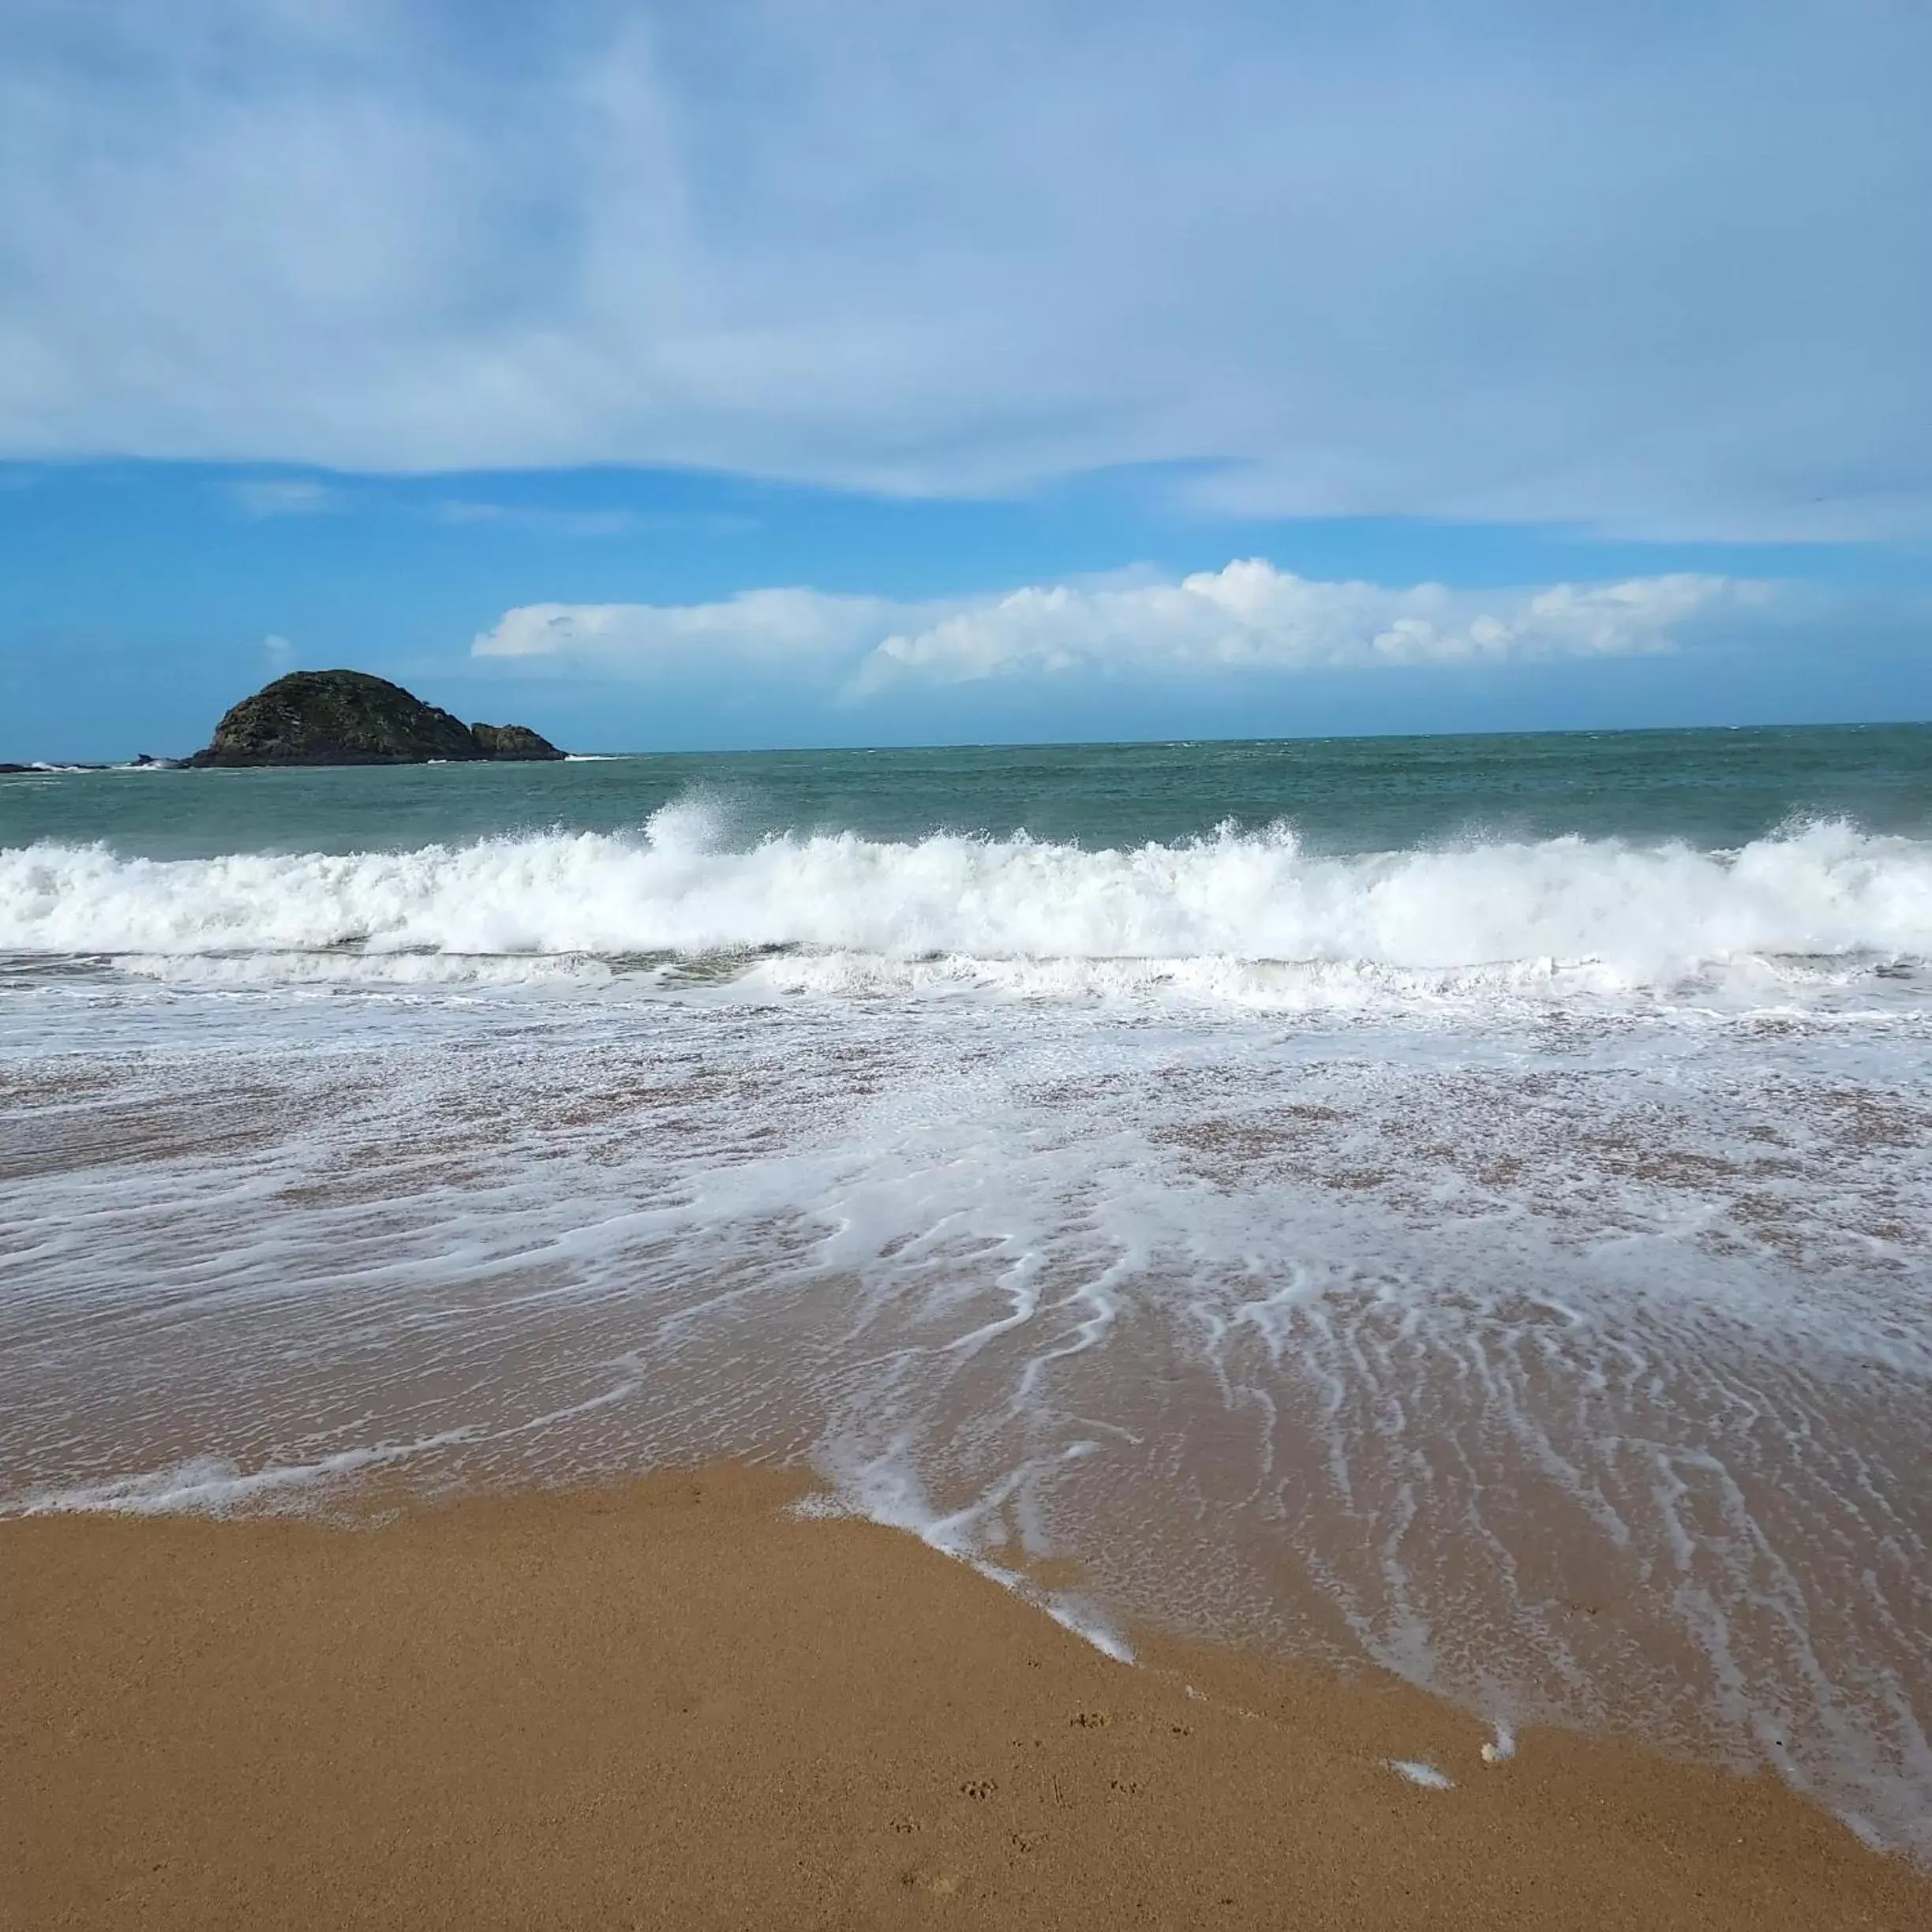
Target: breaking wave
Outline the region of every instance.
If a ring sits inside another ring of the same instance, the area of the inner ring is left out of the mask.
[[[902,963],[950,958],[992,962],[1275,962],[1415,973],[1593,966],[1629,986],[1670,982],[1711,966],[1772,960],[1917,962],[1932,953],[1932,844],[1832,822],[1799,826],[1727,852],[1574,837],[1335,856],[1309,852],[1290,827],[1106,851],[1032,840],[941,835],[899,843],[848,833],[788,833],[734,848],[703,804],[667,806],[632,836],[569,832],[346,856],[245,854],[174,862],[117,856],[104,847],[43,844],[0,852],[0,952],[20,956],[137,956],[161,960],[324,955],[471,960],[687,956],[773,949]]]

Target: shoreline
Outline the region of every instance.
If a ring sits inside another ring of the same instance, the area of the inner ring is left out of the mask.
[[[1483,1724],[1391,1678],[1349,1680],[1133,1632],[1139,1664],[1124,1666],[970,1567],[876,1523],[791,1511],[804,1483],[728,1465],[593,1488],[420,1503],[363,1526],[284,1518],[46,1516],[0,1522],[0,1579],[9,1653],[0,1711],[20,1799],[6,1807],[0,1926],[888,1926],[1381,1925],[1911,1926],[1932,1919],[1932,1874],[1866,1848],[1837,1819],[1777,1781],[1664,1758],[1623,1743],[1537,1728],[1492,1763]],[[1449,1788],[1410,1782],[1400,1764],[1439,1773]]]

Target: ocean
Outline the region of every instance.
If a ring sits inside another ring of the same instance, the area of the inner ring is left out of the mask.
[[[1380,1663],[1513,1731],[1555,1720],[1781,1773],[1884,1845],[1932,1852],[1932,727],[680,756],[322,772],[47,771],[0,778],[0,1508],[322,1507],[372,1472],[429,1490],[580,1481],[724,1455],[809,1464],[836,1499],[979,1563],[1118,1653],[1150,1624],[1335,1664]]]

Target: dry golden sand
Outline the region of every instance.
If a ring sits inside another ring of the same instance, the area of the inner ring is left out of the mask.
[[[791,1518],[780,1481],[724,1469],[594,1492],[472,1501],[373,1528],[66,1518],[0,1524],[5,1646],[0,1921],[11,1927],[1425,1926],[1932,1926],[1932,1884],[1778,1787],[1541,1732],[1507,1765],[1485,1766],[1475,1724],[1399,1686],[1342,1687],[1238,1659],[1165,1649],[1141,1669],[1118,1666],[965,1567],[875,1526]],[[1450,1792],[1413,1788],[1384,1766],[1395,1756],[1431,1758],[1458,1780]]]

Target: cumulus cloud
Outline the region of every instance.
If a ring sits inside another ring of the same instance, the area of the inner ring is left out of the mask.
[[[1923,223],[1932,197],[1932,9],[1872,0],[1723,0],[1693,9],[1368,0],[1354,7],[1002,0],[950,9],[864,0],[565,0],[540,9],[405,0],[21,0],[0,10],[0,458],[123,455],[415,470],[664,462],[894,491],[1000,491],[1103,465],[1177,463],[1217,505],[1267,514],[1388,513],[1566,520],[1668,534],[1881,535],[1932,531],[1932,264]]]
[[[1555,657],[1629,655],[1670,650],[1682,627],[1756,592],[1727,578],[1676,574],[1587,587],[1564,584],[1515,594],[1457,593],[1436,583],[1395,590],[1360,582],[1314,582],[1253,559],[1166,584],[1114,589],[1028,588],[884,639],[868,658],[861,676],[873,683],[908,672],[953,682],[1018,673],[1053,675],[1091,669],[1183,673],[1485,662]]]
[[[689,605],[549,604],[514,608],[472,646],[478,657],[549,659],[631,676],[738,661],[839,683],[855,698],[911,681],[957,684],[998,678],[1060,678],[1078,675],[1193,679],[1328,668],[1477,664],[1662,653],[1722,616],[1769,607],[1776,593],[1767,583],[1681,573],[1597,585],[1565,584],[1500,592],[1308,580],[1256,558],[1178,579],[1028,586],[994,597],[904,603],[793,588],[754,590],[721,602]]]

